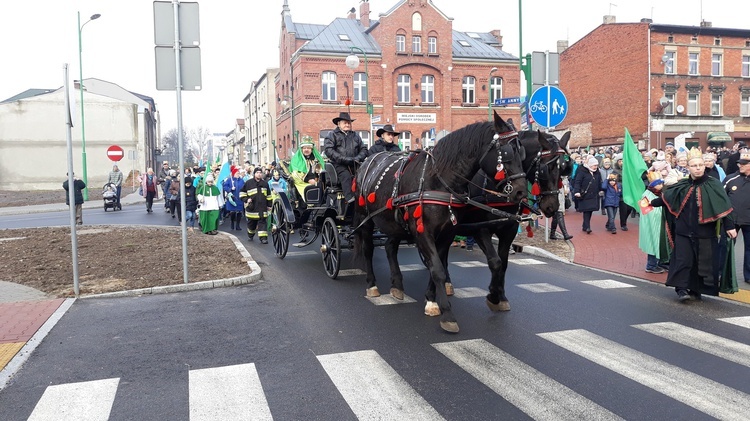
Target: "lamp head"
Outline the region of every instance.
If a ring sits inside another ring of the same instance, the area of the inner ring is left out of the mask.
[[[490,71],[490,75],[491,74],[497,71],[499,69],[496,67],[492,67]]]
[[[347,57],[345,62],[347,67],[353,70],[358,68],[360,61],[359,57],[353,54],[352,54],[348,56]]]
[[[90,17],[90,20],[94,20],[100,18],[101,16],[101,14],[95,14]]]

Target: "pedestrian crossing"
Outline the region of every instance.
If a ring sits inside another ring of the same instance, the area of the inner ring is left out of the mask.
[[[282,402],[286,405],[322,405],[339,406],[344,402],[358,420],[439,420],[456,417],[440,413],[441,402],[430,402],[424,395],[435,397],[451,391],[444,386],[456,381],[453,369],[459,369],[476,382],[460,379],[461,388],[485,388],[491,392],[485,405],[499,406],[505,401],[534,420],[565,420],[582,419],[615,420],[633,418],[631,413],[616,413],[624,409],[610,407],[614,401],[601,402],[602,394],[587,393],[585,385],[559,375],[553,367],[546,374],[533,358],[523,361],[527,350],[509,345],[510,350],[503,349],[503,340],[493,344],[482,338],[431,343],[426,349],[409,351],[431,354],[425,358],[440,361],[438,370],[398,370],[376,350],[370,349],[315,355],[310,357],[322,370],[302,364],[295,374],[303,379],[321,375],[320,381],[330,383],[337,392],[326,396],[330,401],[307,402],[289,394],[275,382],[271,388],[264,388],[263,371],[273,369],[251,363],[188,370],[186,393],[191,421],[233,420],[273,420],[275,411],[283,408],[269,406],[269,401]],[[545,354],[556,360],[563,360],[560,354],[574,355],[594,363],[594,368],[584,368],[602,388],[613,384],[613,373],[649,389],[632,389],[630,393],[657,393],[674,401],[674,419],[685,419],[687,411],[696,410],[716,419],[742,420],[750,413],[750,390],[738,390],[636,349],[644,342],[628,343],[627,334],[617,341],[584,329],[572,329],[537,333],[544,343],[538,345]],[[109,420],[121,383],[119,377],[47,386],[28,419],[33,421],[62,420]],[[633,324],[629,328],[655,335],[675,347],[702,351],[708,361],[732,362],[750,368],[750,346],[709,332],[672,322]],[[722,324],[739,318],[716,319],[715,323],[743,336],[750,327],[739,323]],[[269,394],[283,394],[283,399],[269,399]],[[138,380],[130,380],[128,388],[138,387]],[[464,413],[461,418],[474,419],[470,413]],[[629,405],[645,405],[636,400]],[[746,377],[750,372],[737,374]]]

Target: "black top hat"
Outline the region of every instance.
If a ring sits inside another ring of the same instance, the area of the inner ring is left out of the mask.
[[[338,117],[332,119],[333,124],[337,125],[339,121],[344,120],[351,122],[355,121],[356,120],[351,118],[348,112],[341,112]]]
[[[395,135],[398,135],[402,132],[395,131],[392,126],[393,125],[385,125],[385,126],[381,128],[376,131],[376,136],[380,137],[384,133],[391,133]]]

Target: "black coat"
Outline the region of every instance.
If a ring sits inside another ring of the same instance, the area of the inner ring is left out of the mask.
[[[194,186],[190,185],[185,187],[185,195],[186,211],[190,211],[195,212],[197,209],[197,205],[198,205],[196,196],[195,192],[196,190]]]
[[[324,143],[324,151],[327,158],[336,166],[352,166],[355,161],[363,162],[367,155],[367,149],[360,137],[356,132],[352,131],[346,133],[337,127],[326,136]]]
[[[397,143],[389,143],[385,142],[382,138],[379,138],[371,148],[370,147],[367,153],[367,156],[370,156],[380,152],[400,152],[401,150]]]
[[[74,189],[75,205],[83,204],[84,202],[82,190],[86,188],[86,184],[82,180],[74,179]],[[65,180],[62,185],[65,191],[66,191],[65,200],[66,205],[69,205],[68,180]]]
[[[733,210],[733,217],[735,224],[739,226],[750,225],[750,176],[746,176],[739,172],[735,172],[726,176],[723,186],[732,204]]]
[[[738,161],[740,157],[740,153],[741,152],[737,151],[733,153],[727,158],[727,161],[725,169],[725,174],[729,174],[740,171],[739,170]]]
[[[573,194],[580,193],[581,195],[578,199],[578,210],[582,212],[599,210],[600,201],[599,192],[601,189],[599,169],[592,174],[586,167],[579,167],[573,182],[572,190]]]

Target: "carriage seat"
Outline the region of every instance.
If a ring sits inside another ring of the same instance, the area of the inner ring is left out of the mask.
[[[309,206],[319,205],[323,200],[323,194],[321,186],[311,185],[307,185],[304,190],[304,199],[305,203]]]
[[[324,182],[326,186],[331,187],[340,187],[340,182],[339,182],[337,173],[335,168],[331,162],[326,162],[325,167],[325,180]],[[321,180],[323,180],[323,174],[321,174]]]

